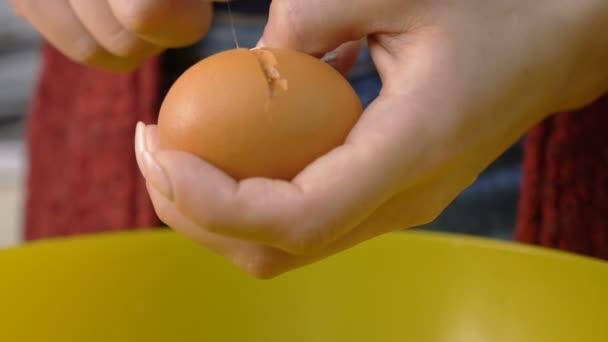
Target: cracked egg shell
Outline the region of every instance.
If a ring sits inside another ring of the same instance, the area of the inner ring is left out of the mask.
[[[343,143],[362,113],[362,106],[359,98],[346,79],[332,67],[315,57],[297,51],[265,48],[261,49],[235,49],[221,52],[201,60],[183,73],[170,88],[161,106],[158,124],[161,148],[189,152],[212,164],[236,179],[256,177],[290,180],[314,160]]]

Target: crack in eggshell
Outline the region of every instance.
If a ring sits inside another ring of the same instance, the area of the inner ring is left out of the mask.
[[[278,62],[275,55],[271,51],[258,48],[250,49],[256,58],[260,66],[268,84],[270,98],[288,90],[288,83],[287,79],[283,78],[277,68]]]

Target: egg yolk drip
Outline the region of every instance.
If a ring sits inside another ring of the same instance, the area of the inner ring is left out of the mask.
[[[272,52],[264,49],[255,48],[250,50],[256,58],[265,76],[268,83],[270,97],[273,97],[277,94],[288,90],[288,81],[280,75],[279,71],[276,68],[278,62],[276,58]]]

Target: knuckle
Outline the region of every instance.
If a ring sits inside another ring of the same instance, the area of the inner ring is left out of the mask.
[[[299,225],[287,230],[283,230],[286,232],[283,236],[281,242],[280,247],[292,254],[304,256],[305,255],[314,255],[321,249],[322,249],[329,240],[327,232],[331,231],[328,227],[318,226]]]
[[[248,253],[245,253],[237,258],[234,263],[250,275],[258,279],[271,279],[281,274],[281,262],[275,254],[263,249],[259,249]]]
[[[159,1],[143,0],[131,0],[123,3],[120,7],[120,12],[119,14],[123,25],[124,25],[129,29],[136,32],[145,31],[152,23],[156,15],[158,5],[156,3]]]
[[[103,51],[102,47],[98,43],[92,39],[88,37],[82,37],[75,41],[72,46],[67,48],[70,50],[70,57],[75,60],[82,63],[89,63],[99,58]]]
[[[222,233],[227,228],[229,228],[227,218],[231,217],[228,209],[221,206],[214,205],[214,203],[205,202],[203,205],[192,197],[185,195],[185,191],[181,190],[187,188],[184,185],[179,179],[176,183],[178,185],[174,187],[174,194],[175,198],[174,202],[176,207],[182,214],[193,222],[200,226],[205,227],[206,230],[213,233]]]
[[[282,210],[280,215],[273,216],[273,219],[263,222],[269,229],[270,235],[270,240],[274,242],[274,247],[287,252],[290,254],[303,256],[315,254],[333,239],[332,234],[335,230],[333,226],[325,215],[308,215],[318,209],[317,204],[312,200],[297,200]]]
[[[225,222],[222,218],[222,214],[218,213],[219,212],[209,210],[203,213],[199,213],[198,215],[191,215],[189,211],[185,211],[187,217],[192,217],[196,223],[202,226],[206,227],[207,230],[213,233],[222,233],[226,226]]]
[[[136,56],[141,53],[142,49],[146,47],[145,43],[143,42],[137,37],[126,30],[120,30],[120,31],[112,33],[109,44],[108,49],[111,53],[117,56],[122,57],[127,57]]]

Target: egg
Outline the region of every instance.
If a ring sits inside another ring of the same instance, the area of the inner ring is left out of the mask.
[[[201,60],[183,73],[170,88],[161,105],[158,122],[159,142],[160,148],[188,152],[215,166],[237,180],[254,177],[290,180],[316,159],[342,144],[358,120],[363,111],[361,101],[347,80],[331,66],[317,58],[301,52],[291,50],[263,48],[249,49],[238,48],[218,53]]]

